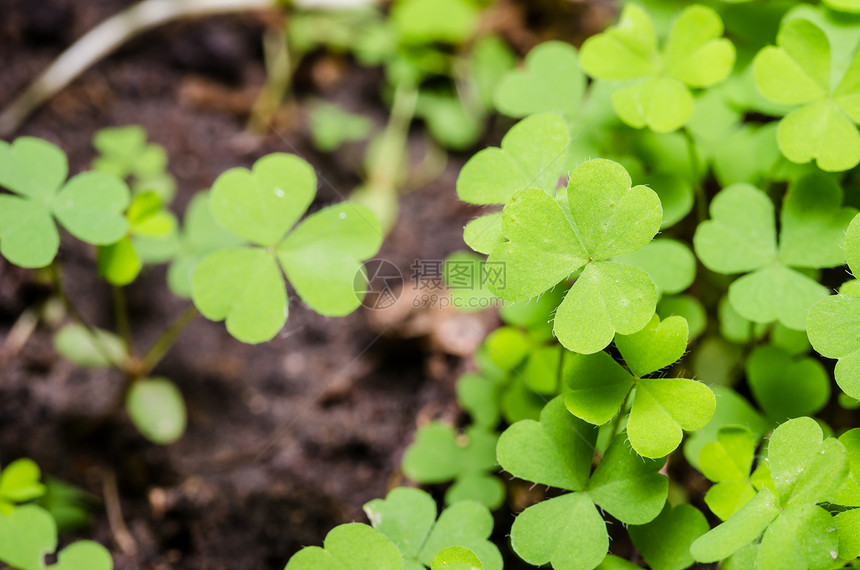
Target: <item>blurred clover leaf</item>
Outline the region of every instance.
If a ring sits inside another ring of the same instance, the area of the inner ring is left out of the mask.
[[[0,184],[15,194],[0,194],[0,253],[14,264],[29,268],[44,267],[51,263],[57,254],[60,239],[55,220],[76,237],[90,244],[103,245],[113,243],[122,238],[128,230],[128,223],[122,214],[129,202],[129,191],[125,183],[113,175],[97,172],[83,172],[66,182],[68,167],[65,154],[53,144],[31,137],[20,137],[11,144],[0,141]]]
[[[664,462],[642,458],[630,449],[622,438],[615,438],[592,474],[591,469],[598,430],[569,413],[562,398],[558,397],[548,403],[541,414],[540,421],[524,420],[511,425],[500,437],[497,453],[501,467],[515,477],[570,492],[540,502],[527,508],[516,517],[511,532],[511,543],[514,550],[523,560],[534,565],[551,564],[554,570],[593,569],[605,559],[609,545],[609,537],[599,507],[626,524],[644,524],[657,517],[666,501],[668,480],[658,472]]]
[[[553,195],[565,168],[565,158],[570,139],[568,128],[562,117],[554,113],[543,113],[528,117],[511,128],[501,142],[501,147],[490,147],[477,152],[463,167],[457,180],[457,193],[462,201],[480,205],[494,205],[507,203],[517,191],[529,188],[536,188]],[[501,227],[502,213],[498,212],[482,216],[468,223],[464,231],[464,241],[473,249],[481,253],[490,253],[495,246],[504,241]]]
[[[805,274],[792,268],[813,269],[838,266],[844,262],[843,242],[845,229],[857,210],[842,206],[842,190],[836,182],[823,175],[810,175],[799,180],[790,187],[783,202],[779,240],[777,244],[773,204],[766,194],[747,184],[736,184],[722,190],[710,204],[711,220],[700,223],[694,237],[695,251],[704,265],[713,271],[726,274],[747,273],[729,286],[728,299],[735,311],[748,320],[759,323],[766,323],[777,320],[790,329],[803,330],[806,326],[807,313],[812,305],[827,295],[827,289]]]
[[[223,249],[241,245],[244,240],[220,226],[211,211],[209,192],[199,192],[194,195],[185,212],[184,221],[178,240],[178,251],[168,270],[168,285],[172,292],[182,298],[191,298],[193,272],[200,260],[210,253]]]
[[[16,508],[7,513],[0,512],[0,560],[19,570],[112,570],[113,562],[109,552],[100,544],[90,541],[78,541],[61,550],[57,555],[57,564],[46,565],[44,558],[56,550],[58,541],[56,524],[50,514],[40,507],[32,505]]]
[[[484,570],[485,567],[482,565],[480,559],[472,552],[464,547],[456,546],[452,546],[441,550],[433,559],[431,565],[431,570]]]
[[[469,251],[454,251],[443,262],[443,278],[451,300],[451,306],[461,312],[473,312],[485,310],[492,306],[496,297],[490,290],[486,282],[489,277],[489,269],[486,265],[483,257]]]
[[[479,9],[471,0],[397,0],[391,9],[390,20],[402,43],[410,45],[438,42],[455,44],[464,43],[474,32],[478,23]]]
[[[658,517],[646,525],[631,525],[628,529],[631,538],[651,570],[683,570],[693,565],[695,561],[689,551],[691,543],[707,532],[710,527],[704,515],[691,504],[679,504],[673,508],[667,503]]]
[[[324,102],[319,102],[311,107],[309,118],[313,143],[317,149],[327,152],[335,151],[345,143],[364,140],[371,134],[373,127],[371,119],[363,115],[351,113],[336,105]]]
[[[791,420],[779,426],[773,433],[769,441],[767,462],[774,486],[765,486],[748,502],[725,521],[694,542],[690,550],[698,562],[712,562],[724,559],[762,536],[761,543],[755,558],[755,566],[761,568],[829,568],[833,563],[838,547],[837,523],[829,512],[816,504],[830,498],[843,487],[848,475],[848,464],[845,446],[834,438],[824,439],[820,426],[812,418],[804,417]]]
[[[759,52],[754,61],[756,83],[764,96],[775,102],[799,107],[791,111],[778,123],[777,140],[781,152],[792,162],[805,163],[814,159],[821,170],[829,171],[846,171],[860,163],[860,136],[856,124],[860,122],[860,53],[856,54],[852,62],[841,78],[833,78],[831,72],[831,44],[825,31],[809,20],[799,17],[784,20],[777,38],[777,46],[767,46]]]
[[[167,171],[167,155],[164,148],[157,144],[147,142],[147,134],[144,128],[137,125],[105,128],[97,131],[93,139],[93,145],[100,154],[92,162],[92,170],[107,173],[128,181],[134,193],[153,192],[165,203],[171,202],[175,193],[175,180]]]
[[[491,291],[507,301],[522,301],[538,296],[581,269],[581,273],[557,310],[554,321],[554,333],[565,348],[578,353],[593,353],[601,350],[611,342],[615,333],[630,334],[642,329],[655,313],[656,289],[646,272],[633,266],[607,260],[616,256],[637,251],[650,242],[660,227],[662,211],[657,193],[644,186],[631,187],[631,178],[620,164],[602,158],[584,162],[571,174],[565,195],[558,201],[541,190],[533,188],[520,191],[506,204],[502,214],[502,233],[508,240],[493,249],[487,262],[505,264],[505,283],[490,283]]]
[[[324,541],[324,547],[310,546],[302,549],[290,558],[284,570],[404,570],[404,560],[397,546],[382,533],[367,525],[359,523],[348,523],[336,527],[329,532]]]
[[[435,140],[446,148],[456,150],[466,150],[473,146],[484,131],[485,124],[483,116],[473,111],[459,96],[456,90],[452,86],[448,88],[430,89],[422,89],[419,94],[416,105],[415,114],[423,119],[428,130]]]
[[[495,93],[495,104],[498,110],[504,114],[515,117],[524,117],[541,112],[554,112],[560,114],[570,121],[579,115],[586,84],[586,78],[579,65],[576,49],[568,44],[556,41],[549,41],[540,44],[530,51],[526,57],[522,69],[511,70],[497,86]]]
[[[122,365],[128,352],[123,340],[113,333],[100,329],[89,329],[80,323],[71,323],[61,328],[54,336],[53,341],[55,349],[65,358],[78,366],[86,368],[105,368]]]
[[[823,0],[823,3],[830,8],[834,10],[850,13],[860,13],[860,0]]]
[[[708,319],[706,311],[703,305],[699,299],[689,294],[683,294],[681,295],[672,295],[662,297],[657,306],[657,314],[663,319],[673,316],[678,316],[684,318],[688,324],[688,340],[696,339],[704,333],[707,325]]]
[[[849,396],[860,400],[860,296],[841,294],[827,297],[819,301],[810,309],[807,321],[807,325],[810,343],[822,356],[838,359],[835,370],[835,379],[840,388]],[[845,238],[845,254],[853,275],[860,275],[860,214],[849,223]]]
[[[445,494],[446,505],[465,499],[475,500],[495,510],[504,501],[505,489],[501,481],[491,474],[497,471],[495,452],[498,436],[485,428],[474,426],[467,428],[464,434],[460,435],[453,426],[435,420],[422,427],[417,431],[414,443],[408,447],[404,455],[402,466],[405,475],[414,481],[425,484],[434,484],[454,481]]]
[[[391,490],[385,499],[376,499],[364,504],[364,510],[374,528],[389,538],[400,550],[405,560],[404,570],[423,570],[431,565],[437,554],[444,549],[454,546],[464,547],[476,555],[483,570],[502,570],[502,558],[498,548],[488,540],[493,528],[493,518],[486,506],[473,501],[460,501],[448,507],[437,517],[436,503],[430,495],[419,489],[401,487]]]
[[[363,264],[378,251],[383,237],[378,221],[366,207],[348,202],[325,208],[309,216],[290,231],[311,203],[316,193],[316,176],[310,165],[295,155],[276,153],[259,159],[251,169],[234,168],[221,175],[214,183],[211,196],[211,211],[219,224],[253,245],[222,249],[209,254],[199,262],[192,275],[192,299],[202,314],[211,320],[226,320],[227,331],[239,340],[250,343],[264,342],[274,337],[286,321],[288,309],[284,272],[302,300],[318,313],[329,316],[343,316],[355,310],[361,302],[355,286],[355,279]]]
[[[145,262],[157,263],[167,261],[173,256],[176,246],[177,221],[174,215],[165,208],[161,197],[154,192],[145,192],[136,194],[126,213],[129,226],[128,235],[115,243],[98,247],[98,256],[99,274],[112,284],[120,286],[129,284],[138,276]]]
[[[630,264],[638,267],[647,273],[656,287],[658,298],[664,294],[675,294],[683,292],[694,282],[696,273],[696,259],[689,247],[682,242],[668,238],[659,238],[650,242],[640,249],[634,252],[615,257],[613,261]]]
[[[672,29],[662,52],[658,50],[656,34],[652,23],[644,9],[634,4],[627,4],[617,25],[586,40],[581,49],[581,63],[586,72],[594,78],[610,80],[635,80],[618,88],[612,97],[613,105],[620,118],[629,125],[636,128],[648,127],[655,132],[671,132],[683,126],[690,119],[694,104],[690,89],[709,87],[725,79],[732,70],[735,60],[735,49],[730,41],[722,37],[723,25],[719,15],[711,9],[700,5],[689,6],[681,12]]]
[[[645,377],[677,361],[686,350],[688,335],[686,321],[680,317],[670,317],[661,322],[656,314],[643,330],[631,335],[617,335],[615,343],[625,360],[631,372],[627,371],[607,353],[603,352],[587,355],[573,355],[568,361],[563,374],[568,391],[563,397],[569,412],[594,425],[602,425],[624,411],[623,406],[633,393],[627,425],[627,435],[634,450],[644,457],[657,458],[666,456],[680,444],[684,430],[696,430],[707,424],[714,412],[716,399],[708,386],[697,381],[681,378]]]
[[[793,356],[783,349],[776,346],[760,346],[753,350],[747,360],[746,367],[747,379],[755,400],[768,417],[778,423],[789,419],[813,414],[821,410],[830,399],[830,377],[822,364],[815,358]]]
[[[721,428],[717,433],[716,440],[707,443],[702,447],[698,464],[702,474],[715,483],[708,491],[705,497],[706,505],[722,520],[726,520],[752,499],[765,484],[773,485],[765,463],[761,463],[755,473],[751,474],[759,437],[746,427],[734,425],[730,425]]]
[[[690,435],[684,446],[684,455],[688,462],[697,469],[701,469],[699,462],[701,451],[709,442],[717,442],[719,430],[728,426],[734,426],[748,428],[759,440],[771,428],[771,424],[751,405],[747,399],[728,387],[717,385],[711,387],[716,399],[716,408],[710,421],[702,428]]]
[[[47,488],[41,482],[41,472],[37,464],[28,458],[22,458],[11,462],[0,471],[0,514],[8,514],[15,508],[15,504],[27,502],[44,496]]]
[[[126,407],[131,420],[143,435],[152,442],[163,445],[173,443],[182,436],[186,428],[187,418],[184,400],[180,391],[173,382],[165,378],[156,377],[137,380],[131,385],[126,396]]]

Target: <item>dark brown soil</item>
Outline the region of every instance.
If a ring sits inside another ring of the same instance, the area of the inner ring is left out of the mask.
[[[51,346],[51,328],[41,325],[18,353],[0,364],[0,465],[23,455],[36,460],[47,475],[71,482],[102,498],[115,476],[124,520],[134,542],[121,547],[102,507],[94,515],[94,528],[81,534],[108,545],[119,569],[280,569],[300,546],[319,543],[330,528],[345,521],[365,521],[361,505],[403,481],[398,463],[420,420],[457,416],[452,389],[459,373],[471,364],[463,357],[494,323],[494,315],[462,316],[436,310],[428,316],[409,311],[389,318],[364,310],[340,319],[322,318],[293,300],[288,323],[278,339],[260,346],[243,345],[229,336],[222,325],[197,318],[155,372],[176,381],[186,398],[190,419],[187,434],[176,444],[161,448],[144,441],[122,413],[99,423],[116,398],[122,381],[115,373],[80,370],[58,357]],[[334,157],[313,152],[301,107],[291,106],[277,117],[276,128],[260,136],[246,131],[247,113],[265,78],[259,37],[273,15],[251,14],[177,23],[143,35],[91,69],[27,121],[15,135],[34,135],[56,143],[68,153],[72,173],[85,169],[95,155],[90,143],[93,133],[103,127],[135,123],[146,128],[152,140],[166,146],[179,189],[174,209],[181,213],[195,191],[206,188],[226,168],[250,165],[258,156],[275,151],[297,152],[318,168],[321,182],[316,207],[342,200],[357,182],[350,164],[359,149]],[[0,0],[0,107],[5,105],[76,37],[130,2],[114,0],[96,2]],[[403,197],[399,222],[380,253],[407,274],[414,259],[439,259],[462,246],[461,229],[475,212],[457,201],[453,184],[465,157],[452,156],[441,178]],[[296,91],[299,100],[312,94],[343,102],[383,119],[386,113],[378,92],[380,73],[316,56],[299,69]],[[153,268],[127,290],[138,351],[144,350],[188,304],[167,292],[164,268]],[[112,327],[111,291],[95,277],[94,251],[68,242],[60,255],[69,296],[92,323]],[[19,270],[0,260],[0,342],[23,312],[44,302],[53,293],[36,272]],[[514,40],[524,46],[535,41],[535,34],[521,30]],[[498,534],[503,538],[512,517],[502,514]]]

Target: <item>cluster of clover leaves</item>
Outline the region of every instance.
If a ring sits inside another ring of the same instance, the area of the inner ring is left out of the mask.
[[[46,566],[44,557],[57,551],[58,533],[56,518],[46,509],[31,502],[46,495],[47,488],[41,481],[41,471],[35,463],[28,459],[18,459],[5,466],[0,473],[0,560],[18,570],[42,570],[46,568],[53,570],[112,570],[113,562],[109,552],[99,543],[84,540],[72,543],[56,553],[56,563]]]
[[[446,502],[465,495],[493,507],[497,498],[486,452],[486,433],[497,435],[496,460],[513,477],[558,489],[519,513],[509,534],[512,548],[526,563],[569,569],[638,567],[611,554],[603,512],[626,524],[632,541],[650,568],[685,568],[697,562],[719,562],[730,568],[840,568],[860,556],[858,428],[835,437],[831,428],[806,416],[822,410],[831,399],[831,379],[824,360],[807,353],[838,359],[835,373],[842,408],[857,408],[860,353],[856,280],[847,281],[834,296],[828,288],[843,281],[830,268],[860,269],[860,218],[857,211],[857,110],[860,63],[858,25],[845,3],[827,3],[832,11],[809,6],[773,8],[778,24],[765,33],[740,26],[738,15],[765,15],[745,5],[724,9],[736,24],[728,40],[719,13],[705,6],[688,6],[670,23],[631,3],[624,8],[619,23],[585,42],[580,52],[558,41],[539,45],[499,84],[495,96],[498,111],[523,120],[511,128],[498,147],[481,150],[463,167],[456,190],[463,201],[493,209],[466,225],[463,238],[471,248],[506,268],[505,281],[489,281],[492,292],[507,302],[506,326],[489,335],[477,356],[479,371],[462,376],[457,397],[473,422],[462,431],[437,421],[422,427],[404,457],[404,473],[428,485],[451,480]],[[666,465],[671,465],[686,432],[692,432],[682,450],[687,462],[714,482],[704,501],[722,523],[713,528],[701,511],[677,498],[667,501]],[[784,117],[779,122],[745,122],[744,113]],[[743,376],[752,402],[731,388]],[[538,327],[520,314],[544,315]],[[701,381],[681,377],[688,366]],[[456,459],[472,450],[474,462]]]
[[[378,221],[366,207],[348,202],[323,208],[299,221],[316,196],[317,178],[309,164],[294,155],[274,154],[259,159],[251,170],[236,167],[216,179],[211,191],[196,194],[187,208],[182,226],[167,208],[175,190],[172,178],[167,174],[164,148],[147,142],[143,130],[135,126],[101,130],[93,141],[99,153],[91,169],[69,179],[66,155],[51,142],[23,136],[10,143],[0,142],[0,185],[11,192],[0,194],[0,253],[10,262],[26,268],[47,268],[62,296],[62,280],[56,259],[61,239],[57,224],[82,241],[96,246],[98,273],[115,289],[117,333],[93,327],[70,305],[71,322],[57,331],[54,341],[59,352],[78,365],[91,368],[114,367],[130,380],[122,390],[131,419],[146,438],[163,445],[177,440],[186,428],[186,412],[180,389],[168,379],[150,374],[181,330],[197,312],[190,308],[145,354],[136,353],[121,288],[137,279],[144,265],[169,264],[168,285],[177,296],[193,299],[196,310],[212,320],[226,320],[227,330],[239,340],[255,343],[274,338],[288,319],[285,274],[303,303],[322,315],[345,315],[361,305],[354,280],[360,279],[362,262],[377,253],[382,237]]]

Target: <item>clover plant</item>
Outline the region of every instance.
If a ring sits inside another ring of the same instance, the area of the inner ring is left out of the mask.
[[[45,496],[48,488],[41,480],[41,472],[36,463],[28,459],[18,459],[5,466],[0,472],[0,561],[18,570],[42,570],[46,568],[56,570],[112,570],[113,562],[108,550],[96,542],[84,540],[75,542],[56,553],[56,564],[47,565],[44,557],[57,551],[58,522],[53,514],[31,501]]]
[[[498,570],[505,557],[491,537],[509,536],[511,550],[528,564],[563,570],[639,568],[619,555],[635,546],[639,561],[656,570],[680,570],[698,563],[724,567],[800,570],[857,567],[860,554],[860,428],[853,426],[860,397],[860,175],[860,39],[857,2],[708,2],[708,6],[664,0],[625,3],[618,23],[585,40],[580,50],[560,40],[537,44],[517,66],[511,47],[479,26],[487,3],[477,0],[396,0],[387,14],[373,6],[333,13],[297,8],[277,49],[267,54],[269,99],[286,96],[296,62],[319,47],[383,69],[381,91],[391,113],[380,131],[368,118],[312,101],[311,130],[319,149],[333,151],[346,141],[368,141],[352,200],[334,205],[316,204],[317,173],[304,159],[281,152],[259,158],[251,168],[231,168],[192,199],[181,221],[171,212],[172,184],[164,152],[137,126],[100,131],[93,170],[68,178],[66,158],[55,145],[28,136],[0,145],[0,252],[9,262],[46,271],[63,297],[58,225],[97,250],[98,272],[114,287],[116,331],[91,325],[67,299],[68,321],[54,336],[57,351],[80,366],[118,369],[124,377],[121,393],[129,416],[146,438],[164,445],[180,438],[188,420],[179,386],[157,374],[156,366],[197,310],[243,342],[260,343],[276,337],[288,318],[290,293],[322,316],[343,316],[359,307],[363,262],[373,257],[396,220],[398,192],[440,174],[447,150],[468,151],[484,136],[489,143],[468,158],[455,183],[461,201],[486,208],[464,227],[463,240],[475,252],[450,255],[443,277],[453,304],[501,298],[500,323],[459,373],[456,396],[464,414],[456,421],[434,419],[420,426],[401,458],[403,475],[439,495],[402,487],[364,505],[369,524],[345,523],[289,559],[287,570]],[[57,548],[52,516],[32,502],[47,492],[34,463],[21,459],[0,472],[0,561],[20,569],[44,568],[44,556]],[[138,353],[121,292],[149,265],[168,264],[169,289],[194,303],[144,354]],[[106,551],[84,541],[60,550],[54,569],[111,568]],[[419,165],[409,164],[409,139],[417,119],[431,136]],[[487,267],[505,268],[485,287],[461,286],[455,265],[479,275]],[[485,126],[493,110],[517,120],[501,138]],[[260,99],[256,118],[265,122],[278,107]]]
[[[730,41],[722,37],[723,24],[718,14],[709,8],[699,5],[692,5],[680,13],[661,51],[658,47],[657,35],[646,11],[634,4],[628,4],[622,13],[620,22],[606,31],[586,40],[582,47],[582,65],[587,73],[596,78],[617,81],[625,80],[633,83],[619,88],[612,96],[613,107],[624,122],[635,128],[647,127],[656,132],[671,132],[683,126],[693,113],[694,100],[689,88],[705,88],[720,82],[731,72],[735,59],[735,49]]]

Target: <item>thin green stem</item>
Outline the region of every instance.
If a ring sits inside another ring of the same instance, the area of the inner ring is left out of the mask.
[[[121,287],[113,285],[112,288],[112,294],[114,307],[115,319],[118,333],[123,340],[127,348],[128,355],[133,358],[135,353],[128,312],[128,308],[124,291]]]
[[[140,370],[135,374],[136,378],[142,378],[147,376],[161,360],[172,347],[186,327],[190,324],[199,313],[197,309],[192,305],[184,312],[167,328],[146,353],[141,360]]]
[[[123,373],[128,373],[125,363],[116,363],[113,356],[104,344],[96,328],[85,319],[66,293],[62,280],[60,271],[55,261],[50,264],[47,269],[54,288],[56,293],[70,317],[81,325],[86,328],[89,333],[95,348],[110,366]]]
[[[417,89],[410,83],[400,83],[396,87],[389,120],[383,133],[380,145],[379,159],[375,160],[371,168],[368,178],[368,187],[375,192],[388,195],[397,193],[397,180],[403,158],[406,152],[408,132],[414,116],[418,95]]]

